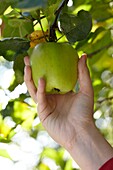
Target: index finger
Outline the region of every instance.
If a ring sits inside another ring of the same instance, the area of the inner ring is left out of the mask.
[[[32,77],[32,71],[31,70],[29,57],[25,57],[24,60],[25,64],[24,73],[24,80],[27,87],[28,91],[30,95],[33,99],[35,102],[36,104],[37,102],[37,97],[36,96],[37,90],[34,84]]]
[[[28,56],[25,56],[24,58],[24,62],[27,67],[27,65],[30,66],[30,60]]]

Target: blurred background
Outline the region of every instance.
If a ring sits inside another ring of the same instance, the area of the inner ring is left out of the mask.
[[[23,72],[24,66],[23,59],[29,47],[29,43],[32,42],[31,34],[38,29],[38,35],[42,35],[42,31],[41,27],[43,27],[43,31],[47,31],[48,24],[47,19],[42,12],[41,17],[41,25],[38,17],[41,9],[45,8],[46,0],[39,1],[34,0],[32,3],[30,0],[25,1],[23,0],[0,0],[1,3],[0,8],[0,77],[0,166],[2,170],[50,170],[79,170],[79,166],[74,162],[67,151],[66,151],[54,141],[49,136],[42,126],[36,112],[36,105],[30,97],[24,82],[23,79]],[[94,118],[96,126],[111,145],[113,146],[113,0],[69,0],[65,11],[76,16],[79,10],[83,10],[88,11],[92,17],[92,26],[91,31],[85,39],[80,41],[73,42],[73,46],[78,51],[79,57],[84,52],[88,54],[88,65],[90,72],[94,89],[94,98],[95,102],[94,109]],[[52,19],[53,10],[57,9],[62,0],[55,0],[53,1],[49,0],[48,8],[49,14],[45,13]],[[62,37],[59,40],[60,42],[67,41],[67,37],[61,36],[61,32],[57,30],[57,35]],[[60,20],[59,22],[59,30],[60,30]],[[41,41],[37,42],[32,41],[37,44]],[[21,53],[17,53],[20,49]]]

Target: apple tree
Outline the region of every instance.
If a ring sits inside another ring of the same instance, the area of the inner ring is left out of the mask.
[[[28,0],[0,0],[1,3],[0,8],[0,142],[9,144],[12,142],[20,127],[32,138],[37,141],[41,134],[45,135],[45,131],[38,120],[36,110],[36,106],[30,97],[25,86],[23,77],[24,75],[24,57],[29,54],[36,45],[42,42],[69,42],[77,51],[80,57],[82,53],[87,53],[88,57],[88,67],[89,67],[95,94],[94,95],[95,104],[94,111],[94,119],[96,125],[111,145],[113,145],[113,89],[113,17],[113,4],[112,0],[36,0],[32,1]],[[41,148],[43,148],[38,157],[38,161],[32,169],[47,170],[52,168],[42,160],[46,158],[53,160],[56,165],[62,170],[73,170],[78,168],[74,167],[70,158],[64,158],[65,152],[57,143],[54,147],[46,145]],[[0,149],[0,156],[11,158],[6,150]]]

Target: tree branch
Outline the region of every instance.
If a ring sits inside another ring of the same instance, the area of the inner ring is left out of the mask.
[[[57,27],[57,21],[60,14],[64,6],[67,5],[67,4],[69,0],[63,0],[58,8],[55,12],[54,14],[56,15],[55,19],[53,23],[50,27],[50,32],[49,41],[54,41],[58,38],[56,38],[55,30]]]
[[[103,50],[108,48],[112,46],[113,46],[113,42],[109,44],[105,46],[104,46],[101,48],[89,54],[86,55],[90,58],[94,55],[95,55]]]

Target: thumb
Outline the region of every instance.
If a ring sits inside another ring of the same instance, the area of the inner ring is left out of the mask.
[[[79,77],[78,80],[79,78],[80,90],[81,92],[91,97],[93,97],[93,89],[91,80],[89,71],[86,63],[87,57],[87,55],[85,54],[83,54],[79,61],[78,66]]]

